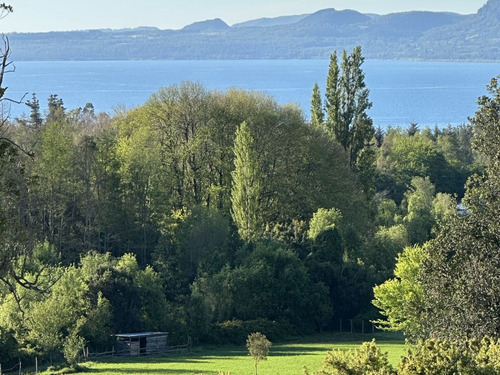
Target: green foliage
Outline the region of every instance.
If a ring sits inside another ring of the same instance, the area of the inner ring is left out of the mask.
[[[473,341],[469,340],[461,343],[443,340],[431,339],[419,342],[416,346],[410,349],[399,365],[398,374],[405,375],[423,374],[436,375],[458,374],[491,375],[500,373],[500,368],[498,365],[498,358],[490,355],[498,351],[498,343],[493,342],[490,338],[486,338],[481,341]]]
[[[249,352],[249,355],[253,357],[255,365],[255,375],[257,375],[258,362],[263,360],[267,360],[267,356],[270,348],[272,344],[265,335],[259,332],[255,332],[250,334],[247,339],[246,344],[247,348]]]
[[[287,320],[294,326],[309,330],[321,328],[327,324],[331,315],[331,308],[328,298],[328,291],[322,284],[312,282],[305,266],[299,259],[296,254],[285,245],[272,240],[266,241],[261,240],[255,243],[253,251],[245,257],[239,265],[233,268],[229,266],[224,267],[220,272],[212,277],[203,276],[198,278],[194,284],[194,291],[203,297],[209,308],[215,321],[223,321],[235,318],[243,320],[267,319],[272,320]]]
[[[30,108],[30,118],[29,122],[30,126],[36,129],[37,128],[41,126],[43,122],[43,119],[40,110],[39,100],[37,98],[35,93],[32,94],[32,98],[31,100],[27,100],[25,104]]]
[[[378,226],[390,227],[398,222],[398,217],[401,216],[400,208],[397,205],[392,199],[383,199],[378,202],[377,207],[377,211],[375,217],[375,225]]]
[[[324,116],[320,91],[319,87],[317,83],[314,84],[313,91],[311,101],[311,126],[318,128],[321,127],[324,121]]]
[[[236,135],[234,149],[235,157],[234,161],[235,165],[235,169],[232,174],[233,180],[231,193],[232,209],[232,215],[235,222],[238,227],[238,231],[242,239],[249,241],[254,240],[262,235],[263,229],[263,224],[260,211],[261,191],[261,177],[258,162],[257,152],[253,145],[254,141],[246,122],[243,122],[237,130]]]
[[[87,340],[96,351],[103,351],[109,348],[112,340],[113,328],[113,316],[112,307],[109,301],[102,294],[102,292],[98,292],[96,304],[87,311],[87,318],[80,331],[81,336]]]
[[[484,96],[479,99],[480,107],[471,121],[473,125],[475,149],[486,159],[487,168],[484,177],[474,176],[469,179],[463,203],[468,210],[462,215],[455,215],[444,222],[435,239],[428,244],[429,256],[423,264],[421,278],[424,294],[423,301],[426,325],[430,336],[448,339],[494,337],[498,337],[500,333],[498,296],[500,296],[498,268],[500,264],[498,213],[499,209],[498,190],[500,186],[498,152],[500,146],[498,126],[500,101],[500,90],[496,79],[493,79],[489,87],[490,96]]]
[[[74,154],[71,131],[67,123],[62,120],[58,120],[47,123],[43,130],[37,152],[38,156],[36,160],[36,183],[34,187],[34,194],[37,199],[34,203],[33,211],[39,215],[36,219],[42,226],[42,232],[56,248],[58,252],[62,252],[64,235],[68,230],[68,222],[65,216],[66,211],[75,199],[75,188],[73,176]],[[66,252],[64,256],[71,258]]]
[[[48,99],[48,111],[49,111],[47,115],[46,122],[49,123],[63,120],[65,113],[65,109],[63,105],[63,101],[60,97],[59,99],[57,94],[51,94]]]
[[[231,344],[238,345],[245,341],[249,334],[253,332],[266,332],[266,336],[272,341],[281,340],[296,334],[298,330],[290,324],[284,321],[280,321],[265,319],[246,320],[246,321],[236,319],[216,323],[211,325],[206,336],[202,338],[204,342],[226,345],[227,344]]]
[[[434,197],[435,193],[435,188],[428,178],[414,177],[411,182],[411,186],[405,195],[407,206],[407,214],[404,219],[404,222],[408,231],[408,235],[410,243],[415,244],[422,244],[430,238],[432,229],[436,222],[432,214]]]
[[[159,270],[160,276],[165,287],[165,292],[169,300],[174,300],[190,294],[190,286],[197,277],[205,274],[212,275],[217,273],[228,263],[232,263],[235,256],[233,246],[236,247],[231,226],[228,218],[215,209],[202,206],[195,206],[187,213],[174,216],[174,222],[170,228],[170,232],[164,234],[154,254],[155,262],[155,268]]]
[[[420,275],[422,264],[428,257],[426,247],[408,247],[398,256],[394,274],[395,278],[389,280],[380,285],[374,287],[374,297],[373,304],[380,309],[381,314],[385,316],[387,320],[378,320],[376,322],[380,328],[395,331],[400,331],[412,339],[423,334],[423,326],[425,322],[423,302],[424,294],[422,285],[420,281]]]
[[[342,219],[342,215],[340,211],[336,208],[328,209],[320,208],[314,213],[310,222],[309,229],[307,233],[310,239],[315,240],[321,232],[336,228],[339,224],[340,220]]]
[[[340,121],[339,117],[341,109],[339,90],[340,70],[338,64],[338,60],[337,51],[334,51],[330,56],[330,60],[326,83],[325,102],[325,107],[327,114],[327,118],[326,129],[332,138],[337,138],[337,134],[335,132],[335,125]],[[339,139],[339,142],[345,147],[346,139],[343,144]]]
[[[385,192],[386,196],[394,200],[398,203],[402,200],[404,192],[414,177],[428,177],[435,186],[437,191],[463,196],[463,186],[470,172],[473,159],[467,135],[471,130],[459,127],[455,129],[446,129],[442,131],[437,131],[437,136],[431,133],[429,129],[418,131],[410,136],[405,130],[398,128],[394,129],[390,128],[387,132],[382,143],[377,152],[378,190]],[[458,139],[461,141],[451,142]]]
[[[456,200],[448,194],[442,193],[438,193],[433,201],[432,208],[432,215],[434,218],[435,222],[439,224],[451,219],[456,213],[457,209],[457,204]]]
[[[77,268],[69,267],[64,272],[58,282],[53,286],[51,294],[46,298],[40,301],[32,303],[29,308],[29,314],[26,318],[26,323],[28,330],[28,339],[34,346],[41,355],[48,355],[51,359],[62,350],[66,335],[77,332],[79,330],[83,317],[88,306],[88,300],[84,297],[87,290],[87,286],[79,276]]]
[[[83,337],[79,336],[73,332],[65,338],[63,346],[63,351],[64,357],[68,363],[68,364],[72,366],[76,366],[79,361],[80,356],[85,346],[85,340]]]
[[[16,339],[13,331],[0,327],[0,363],[7,363],[18,356],[19,356],[19,344]]]
[[[320,369],[313,374],[317,375],[386,375],[397,374],[389,362],[387,353],[382,353],[375,343],[375,339],[374,341],[362,343],[361,347],[346,351],[338,350],[330,351],[324,360]]]
[[[6,353],[62,358],[63,353],[73,363],[83,340],[94,350],[109,350],[111,333],[118,331],[165,330],[201,341],[240,341],[252,331],[265,331],[274,338],[289,332],[307,332],[335,327],[333,317],[347,319],[369,312],[373,285],[390,275],[396,254],[411,241],[420,243],[433,235],[431,222],[453,223],[453,199],[447,195],[434,195],[430,184],[449,175],[432,173],[432,163],[445,159],[444,165],[465,175],[472,156],[467,150],[468,131],[413,131],[412,141],[407,134],[389,131],[378,152],[381,189],[399,189],[399,199],[380,190],[375,204],[368,200],[375,194],[373,156],[371,120],[363,112],[369,105],[361,65],[363,60],[359,47],[349,56],[343,53],[341,70],[333,53],[326,92],[328,117],[325,123],[318,88],[313,102],[320,126],[309,126],[297,106],[280,104],[264,94],[235,90],[224,92],[210,91],[192,82],[161,89],[143,106],[111,116],[95,113],[91,104],[67,112],[58,96],[50,96],[50,112],[46,121],[38,118],[36,98],[31,102],[34,117],[9,128],[13,135],[35,147],[36,157],[33,161],[3,141],[0,146],[0,328],[5,335]],[[467,206],[482,213],[484,200],[497,190],[485,191],[477,179],[471,181],[478,195],[469,194]],[[416,173],[422,177],[405,193]],[[417,144],[417,155],[403,155]],[[485,217],[494,224],[494,210]],[[404,170],[413,157],[414,165]]]
[[[377,270],[382,271],[390,272],[393,270],[395,261],[398,254],[402,252],[405,247],[409,246],[408,233],[406,228],[402,223],[388,227],[380,227],[374,236],[372,245],[367,252],[366,258],[370,265],[375,265]]]
[[[344,49],[342,57],[341,69],[339,70],[336,52],[331,55],[326,87],[326,103],[327,119],[325,125],[328,131],[343,147],[349,153],[350,166],[356,166],[362,150],[371,142],[375,132],[371,119],[366,112],[372,105],[368,98],[369,91],[366,87],[364,80],[364,74],[361,67],[364,61],[361,52],[361,46],[356,46],[349,57]]]

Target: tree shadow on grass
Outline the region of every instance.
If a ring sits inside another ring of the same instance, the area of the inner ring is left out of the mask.
[[[334,348],[325,349],[313,346],[298,346],[288,347],[275,347],[274,349],[272,346],[268,356],[304,356],[311,355],[311,353],[325,352]]]
[[[129,367],[125,368],[116,366],[118,367],[99,369],[90,369],[86,372],[96,374],[100,373],[113,374],[125,374],[129,373],[134,374],[144,373],[151,374],[177,374],[175,373],[184,374],[187,372],[195,374],[209,373],[205,370],[195,369],[180,369],[164,368],[160,367],[156,368],[144,368],[140,366],[136,367]]]

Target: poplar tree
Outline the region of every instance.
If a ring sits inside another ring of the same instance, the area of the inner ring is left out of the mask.
[[[249,241],[256,239],[262,230],[260,215],[261,175],[259,169],[257,152],[254,146],[254,140],[247,125],[244,121],[237,130],[233,149],[235,157],[234,161],[235,169],[232,173],[232,188],[231,192],[232,214],[234,220],[238,228],[238,232],[242,239]]]
[[[325,107],[327,118],[325,125],[326,129],[331,136],[335,138],[346,148],[343,143],[338,137],[335,130],[339,121],[340,108],[339,79],[340,70],[339,70],[337,53],[335,50],[330,57],[329,67],[326,84],[325,101]]]
[[[311,125],[316,128],[321,127],[324,121],[324,112],[323,114],[321,95],[319,87],[317,83],[315,83],[311,100]]]
[[[356,169],[359,155],[364,148],[369,146],[375,132],[372,120],[367,114],[367,110],[371,108],[372,104],[368,99],[369,91],[366,87],[364,80],[365,76],[361,67],[364,61],[361,52],[361,47],[357,46],[349,56],[344,49],[340,70],[336,51],[331,55],[326,87],[326,95],[325,107],[327,115],[326,126],[328,133],[340,143],[349,155],[351,168]]]

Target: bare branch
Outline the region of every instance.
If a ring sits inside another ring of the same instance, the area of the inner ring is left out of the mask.
[[[0,6],[0,19],[4,18],[5,17],[10,13],[13,12],[13,7],[10,5],[5,4],[7,3],[1,3]]]
[[[26,150],[10,139],[6,137],[0,137],[0,142],[3,141],[7,142],[14,146],[22,152],[32,158],[34,158],[35,154],[31,151]]]
[[[16,289],[15,287],[10,281],[7,277],[0,277],[0,281],[1,281],[6,285],[9,290],[9,291],[15,300],[21,313],[23,318],[24,318],[25,313],[21,303],[22,299],[22,297],[18,294]]]
[[[2,39],[4,43],[3,53],[1,57],[0,70],[0,100],[2,99],[4,95],[7,88],[2,87],[4,76],[6,70],[11,64],[8,59],[9,59],[11,53],[9,40],[7,36],[3,35]]]
[[[0,99],[0,100],[4,101],[8,101],[17,104],[23,104],[24,99],[28,94],[29,93],[25,93],[21,98],[20,100],[16,100],[9,98],[4,98]],[[5,89],[7,89],[6,87]]]

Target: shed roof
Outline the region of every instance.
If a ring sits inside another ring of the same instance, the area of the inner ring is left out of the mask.
[[[116,334],[113,336],[120,338],[139,338],[148,337],[167,336],[169,332],[143,332],[141,333],[126,333]]]

